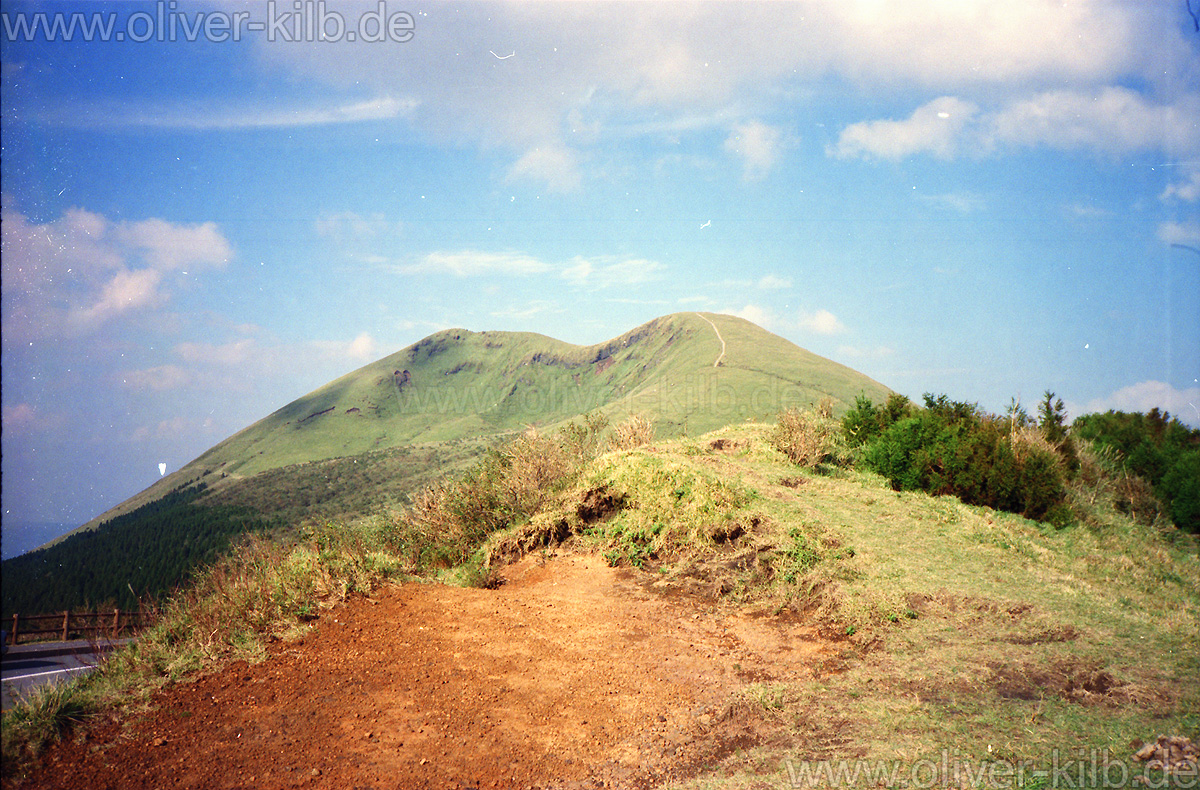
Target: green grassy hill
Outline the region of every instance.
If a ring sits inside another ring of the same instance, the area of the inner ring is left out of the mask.
[[[5,562],[4,610],[62,609],[164,594],[244,531],[240,525],[254,524],[256,529],[294,527],[317,517],[347,519],[395,509],[440,476],[460,469],[501,440],[534,426],[551,430],[585,414],[601,415],[615,424],[634,414],[649,420],[660,437],[696,434],[748,420],[771,420],[782,409],[832,399],[835,411],[844,411],[860,393],[881,401],[890,390],[866,376],[811,353],[744,320],[727,315],[683,313],[661,317],[602,344],[578,346],[531,333],[443,331],[340,378],[287,405],[218,444],[187,465],[41,551]],[[170,497],[183,497],[167,518],[158,504]],[[228,513],[230,525],[212,524],[213,513]],[[204,534],[195,534],[194,524],[206,524]]]
[[[428,458],[434,471],[450,469],[488,444],[488,440],[533,427],[551,427],[586,413],[602,413],[615,422],[636,413],[652,421],[659,436],[693,435],[745,420],[770,420],[781,410],[833,398],[836,413],[848,407],[859,393],[881,401],[890,390],[860,373],[816,355],[741,318],[719,314],[680,313],[658,318],[604,343],[581,347],[532,333],[443,331],[346,375],[294,401],[220,443],[184,467],[84,526],[85,530],[201,479],[215,492],[268,471],[292,466],[300,477],[313,469],[299,465],[402,448],[411,460],[417,456]],[[397,490],[412,490],[429,479],[430,465],[410,462],[401,472]],[[277,472],[261,481],[278,488],[290,475]],[[256,497],[243,481],[238,503]]]

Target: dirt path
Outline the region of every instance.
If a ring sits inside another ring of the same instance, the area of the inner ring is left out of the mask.
[[[697,315],[710,324],[717,336],[721,344],[721,352],[713,364],[713,367],[719,367],[726,351],[726,345],[724,340],[714,322],[697,312]]]
[[[35,786],[66,788],[461,788],[651,786],[710,767],[734,750],[773,736],[772,723],[744,699],[747,683],[811,678],[831,647],[802,626],[725,614],[689,599],[656,593],[647,574],[610,568],[593,556],[566,556],[544,561],[531,557],[508,569],[506,584],[492,591],[413,583],[396,586],[328,613],[302,643],[276,645],[267,661],[257,665],[236,664],[225,671],[158,693],[152,710],[121,733],[113,724],[95,731],[87,742],[64,744],[45,755]]]

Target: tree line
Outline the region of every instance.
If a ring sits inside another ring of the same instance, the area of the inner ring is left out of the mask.
[[[157,500],[101,524],[97,529],[76,534],[54,545],[3,561],[0,583],[3,617],[10,618],[13,613],[31,614],[97,607],[132,609],[141,601],[163,597],[185,582],[193,571],[212,563],[239,535],[269,529],[279,524],[245,507],[199,505],[196,501],[206,490],[204,483],[176,490]]]

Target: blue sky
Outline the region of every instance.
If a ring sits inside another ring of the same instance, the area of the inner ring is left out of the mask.
[[[1002,411],[1014,396],[1031,406],[1048,387],[1074,412],[1159,407],[1200,426],[1200,39],[1184,0],[1101,2],[816,0],[794,3],[324,3],[348,31],[376,32],[366,15],[400,16],[408,41],[307,40],[302,13],[317,14],[317,3],[3,3],[3,511],[6,545],[23,522],[83,523],[239,429],[321,384],[443,328],[530,330],[579,343],[600,342],[661,314],[689,310],[733,312],[915,398],[930,390]],[[112,36],[25,36],[40,12],[112,22]],[[178,25],[242,15],[240,40],[185,40]]]

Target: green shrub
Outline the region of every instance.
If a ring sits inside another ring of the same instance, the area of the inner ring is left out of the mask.
[[[892,393],[882,407],[876,407],[870,399],[864,395],[857,396],[854,407],[846,413],[842,419],[842,429],[849,444],[853,447],[861,446],[875,440],[884,431],[899,421],[913,414],[912,405],[907,397],[897,393]]]
[[[1053,511],[1058,522],[1070,521],[1063,507],[1066,497],[1063,463],[1054,453],[1012,431],[1009,422],[981,412],[976,405],[926,395],[926,408],[915,416],[903,418],[883,431],[864,453],[865,466],[886,477],[895,490],[921,490],[934,495],[954,495],[965,503],[1018,513],[1042,521]]]
[[[1075,437],[1109,449],[1127,474],[1144,479],[1162,502],[1174,523],[1182,529],[1200,534],[1200,475],[1197,470],[1200,454],[1200,430],[1190,429],[1175,418],[1155,408],[1145,414],[1110,411],[1102,414],[1087,414],[1076,419],[1071,427],[1071,434]],[[1137,512],[1133,498],[1128,498],[1130,510]]]

